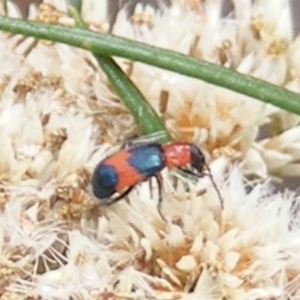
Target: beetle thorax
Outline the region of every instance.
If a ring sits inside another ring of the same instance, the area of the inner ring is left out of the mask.
[[[190,144],[188,143],[175,143],[168,145],[164,146],[165,165],[170,168],[175,167],[182,167],[186,165],[191,162],[191,157]]]

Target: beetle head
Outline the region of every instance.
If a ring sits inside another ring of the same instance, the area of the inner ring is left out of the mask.
[[[203,172],[203,168],[205,164],[205,159],[203,154],[199,148],[196,145],[192,144],[191,145],[190,149],[191,153],[191,166],[196,169],[199,173],[201,173]]]

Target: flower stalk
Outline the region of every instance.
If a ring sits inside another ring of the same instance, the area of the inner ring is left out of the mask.
[[[159,117],[151,106],[146,100],[140,91],[115,62],[111,57],[99,55],[93,53],[93,54],[99,65],[101,67],[115,91],[133,116],[140,130],[143,135],[149,135],[156,132],[165,132],[164,139],[162,142],[168,142],[171,138],[163,122]],[[69,12],[75,21],[77,28],[85,28],[85,25],[78,12],[75,6],[69,4]]]

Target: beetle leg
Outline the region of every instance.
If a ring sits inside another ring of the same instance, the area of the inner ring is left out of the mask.
[[[163,198],[162,197],[162,178],[160,174],[157,174],[154,176],[157,182],[158,190],[158,203],[157,208],[160,215],[165,222],[166,220],[162,213],[161,208]]]
[[[208,175],[204,173],[197,173],[187,169],[181,168],[180,169],[181,171],[187,175],[196,176],[194,177],[200,178]]]
[[[114,204],[124,198],[124,197],[130,193],[130,191],[135,187],[133,186],[130,187],[124,192],[115,198],[111,199],[111,201],[106,203],[106,205],[110,205]]]
[[[134,147],[148,144],[155,143],[162,143],[166,141],[169,137],[169,133],[164,130],[156,132],[147,135],[141,136],[137,135],[139,134],[134,134],[126,138],[126,140],[124,141],[122,146],[121,149],[125,148],[125,149],[129,148],[129,149]]]
[[[134,140],[137,139],[138,135],[136,134],[134,134],[130,136],[126,138],[126,139],[123,143],[121,147],[121,149],[126,149],[131,148],[134,144]]]

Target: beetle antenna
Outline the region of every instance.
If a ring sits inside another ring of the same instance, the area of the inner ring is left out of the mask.
[[[219,190],[215,181],[213,178],[213,176],[209,167],[208,164],[204,163],[205,166],[207,170],[207,174],[206,174],[210,179],[217,193],[218,197],[220,201],[222,211],[224,208],[224,200],[221,195],[220,190]]]
[[[215,182],[213,178],[213,176],[210,169],[208,165],[205,162],[203,163],[207,170],[207,172],[205,173],[202,172],[200,173],[199,174],[187,169],[180,168],[180,170],[184,173],[188,175],[190,175],[194,176],[198,178],[203,178],[201,177],[207,176],[209,177],[213,185],[213,186],[217,193],[218,197],[220,201],[222,211],[224,208],[224,201],[218,188],[216,183]]]

